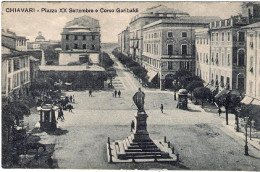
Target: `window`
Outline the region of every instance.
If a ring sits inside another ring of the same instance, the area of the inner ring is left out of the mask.
[[[173,45],[168,45],[168,55],[173,55]]]
[[[168,62],[168,69],[171,70],[173,69],[173,62]]]
[[[218,37],[219,37],[218,33],[216,33],[216,41],[218,41]]]
[[[200,44],[202,44],[202,38],[200,38]]]
[[[187,32],[182,32],[182,37],[185,38],[187,37]]]
[[[230,32],[227,32],[227,41],[230,41]]]
[[[78,44],[74,44],[74,49],[77,49],[78,48]]]
[[[199,39],[197,37],[196,43],[199,44]]]
[[[245,64],[245,54],[243,50],[240,50],[238,53],[238,66],[244,66]]]
[[[240,90],[244,90],[244,85],[245,79],[243,74],[238,74],[237,78],[238,77],[237,83],[238,81],[238,85],[237,89]]]
[[[230,53],[228,51],[227,58],[227,65],[230,65]]]
[[[66,35],[66,40],[69,40],[69,35]]]
[[[69,47],[67,43],[66,46],[66,50],[69,50]]]
[[[14,66],[14,71],[16,71],[20,69],[20,60],[19,59],[15,59],[13,60]]]
[[[253,34],[250,34],[250,40],[249,45],[252,49],[253,47]]]
[[[216,63],[218,66],[218,53],[216,53]]]
[[[92,40],[95,40],[95,35],[92,35]]]
[[[11,73],[12,68],[11,70],[12,63],[11,65],[11,60],[8,60],[8,73]]]
[[[93,46],[92,44],[91,49],[94,50],[95,48],[94,44]]]
[[[173,37],[173,33],[172,32],[168,32],[168,38],[172,38]]]
[[[11,90],[11,78],[8,77],[8,94]]]
[[[226,79],[226,84],[228,90],[230,87],[230,78],[228,76]]]
[[[83,35],[83,40],[86,40],[86,35]]]
[[[78,40],[78,36],[76,34],[74,37],[74,40]]]
[[[182,56],[183,55],[187,55],[187,45],[181,45]]]
[[[225,36],[224,32],[222,32],[222,41],[224,41],[224,36]]]
[[[83,49],[86,49],[86,44],[83,44]]]
[[[245,33],[243,32],[239,32],[238,35],[238,41],[240,42],[244,42],[245,40]]]
[[[204,37],[203,42],[204,45],[206,42]]]
[[[208,37],[207,39],[207,46],[208,44]]]

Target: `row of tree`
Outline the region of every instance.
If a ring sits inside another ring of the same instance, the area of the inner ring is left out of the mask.
[[[134,75],[140,79],[141,79],[142,83],[147,83],[148,81],[147,70],[137,62],[133,61],[132,59],[120,52],[119,51],[118,49],[114,49],[112,52],[113,55],[124,65],[132,71]]]
[[[100,53],[99,56],[100,66],[104,67],[106,71],[106,74],[110,81],[110,83],[111,87],[113,83],[112,82],[113,79],[116,75],[116,71],[113,66],[114,65],[114,61],[111,58],[108,53],[104,52]]]

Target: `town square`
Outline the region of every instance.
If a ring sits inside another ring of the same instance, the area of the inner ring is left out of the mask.
[[[118,20],[115,28],[109,26],[114,24],[108,22],[99,10],[98,15],[90,14],[78,14],[71,16],[65,14],[53,15],[51,26],[60,26],[56,37],[51,37],[52,31],[34,25],[32,36],[25,30],[21,30],[7,22],[15,15],[10,12],[3,12],[2,40],[2,169],[57,169],[160,170],[205,170],[258,171],[260,167],[260,137],[259,126],[260,86],[259,82],[260,60],[260,4],[256,2],[214,2],[217,9],[227,5],[234,6],[235,10],[220,17],[217,13],[209,16],[185,10],[186,3],[205,10],[206,3],[189,2],[138,2],[139,6],[133,3],[105,2],[98,4],[87,2],[73,2],[75,9],[88,5],[95,9],[116,9],[114,13],[109,14],[111,21]],[[49,9],[51,5],[44,2],[35,2],[30,5],[19,2],[22,8],[34,8],[37,12],[37,5],[42,3],[43,8]],[[119,6],[123,9],[138,9],[133,12],[117,14],[116,10]],[[16,8],[12,2],[4,2],[2,9]],[[52,7],[54,9],[68,7],[72,4],[63,3]],[[127,21],[120,21],[119,16],[126,17]],[[51,14],[45,14],[46,20],[50,18]]]

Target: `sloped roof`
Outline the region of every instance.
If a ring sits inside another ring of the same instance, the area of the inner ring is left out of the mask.
[[[184,12],[177,9],[169,8],[167,6],[161,5],[157,5],[159,6],[156,6],[146,9],[146,11],[142,13],[160,13],[171,14],[175,13],[176,14],[183,14],[190,15],[186,12]]]
[[[260,28],[260,22],[258,22],[253,24],[252,24],[242,27],[244,29],[256,28]]]
[[[65,28],[67,28],[67,27],[76,25],[85,27],[90,28],[100,28],[99,22],[100,21],[86,15],[84,15],[84,16],[76,18],[73,19],[73,20],[66,23]]]
[[[26,37],[22,36],[17,36],[17,35],[6,32],[2,32],[2,36],[4,36],[16,39],[26,39]]]

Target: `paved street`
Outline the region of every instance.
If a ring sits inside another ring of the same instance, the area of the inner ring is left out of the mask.
[[[140,85],[136,79],[110,54],[115,63],[118,77],[114,79],[116,88],[121,90],[122,94],[121,98],[116,98],[112,97],[112,91],[93,91],[93,97],[89,97],[87,91],[83,92],[67,92],[68,95],[74,95],[76,100],[74,105],[73,113],[64,111],[65,121],[57,123],[60,128],[69,132],[61,136],[48,135],[45,133],[40,133],[41,139],[41,143],[55,144],[55,151],[52,158],[57,159],[59,168],[86,169],[84,168],[99,169],[168,169],[185,170],[189,169],[194,170],[260,170],[260,165],[259,161],[260,157],[259,151],[249,145],[249,154],[252,156],[244,156],[244,143],[242,139],[234,135],[223,126],[223,119],[219,118],[217,114],[202,112],[197,106],[191,105],[189,111],[176,109],[176,101],[173,100],[173,94],[165,91],[164,92],[147,90],[143,89],[146,94],[145,103],[145,107],[146,111],[149,116],[147,122],[150,136],[155,139],[162,139],[165,135],[168,141],[173,145],[180,155],[181,165],[177,166],[164,163],[135,163],[107,164],[106,147],[107,138],[109,137],[113,140],[123,139],[130,135],[130,124],[133,119],[136,108],[132,100],[132,96],[138,89]],[[160,104],[164,104],[164,113],[160,113]]]

